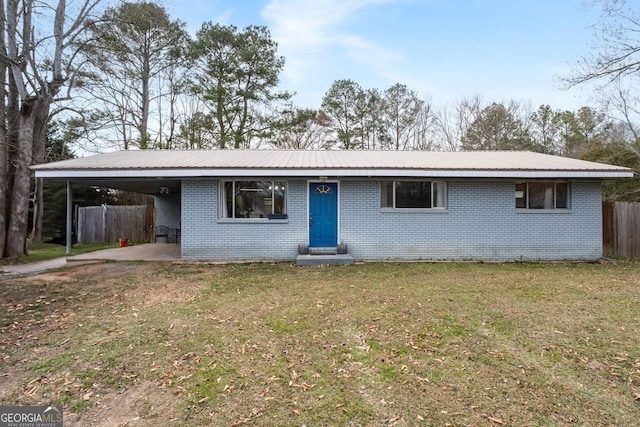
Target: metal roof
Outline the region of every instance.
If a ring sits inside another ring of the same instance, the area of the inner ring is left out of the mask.
[[[137,150],[115,152],[33,166],[36,177],[60,181],[66,181],[154,194],[160,186],[170,187],[172,192],[180,192],[180,179],[204,177],[322,177],[333,178],[337,177],[456,178],[572,179],[596,179],[633,177],[633,170],[617,166],[537,153],[518,151],[433,152],[417,151],[318,151],[266,150],[198,150],[186,151],[164,150]]]
[[[169,172],[176,176],[225,176],[232,172],[244,175],[299,175],[309,173],[317,176],[319,171],[332,172],[331,175],[347,176],[412,175],[412,171],[421,174],[436,173],[443,176],[472,177],[482,176],[495,177],[507,175],[511,177],[540,173],[544,174],[557,173],[574,177],[589,177],[600,178],[633,176],[633,170],[617,166],[531,152],[517,151],[434,152],[418,151],[311,151],[271,150],[203,150],[185,151],[163,150],[138,150],[134,151],[121,151],[33,166],[37,177],[70,177],[88,174],[106,174],[119,177],[146,175],[145,171],[157,174]]]

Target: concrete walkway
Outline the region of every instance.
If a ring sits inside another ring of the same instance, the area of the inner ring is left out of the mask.
[[[108,249],[67,257],[67,262],[98,261],[110,260],[121,261],[173,261],[180,260],[180,245],[165,243],[150,243],[138,245],[130,246],[121,248],[119,247]]]
[[[73,266],[88,263],[102,261],[176,261],[180,260],[180,245],[163,243],[150,243],[146,244],[115,248],[96,251],[83,254],[24,264],[10,265],[4,265],[0,266],[0,279],[32,275],[67,266]]]

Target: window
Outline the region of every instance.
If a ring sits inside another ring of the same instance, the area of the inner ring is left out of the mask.
[[[515,194],[516,208],[523,209],[569,209],[569,185],[565,182],[525,182],[523,183],[516,183]]]
[[[332,188],[330,186],[326,185],[323,184],[316,187],[315,192],[317,194],[332,194],[333,192]]]
[[[407,209],[416,208],[420,209],[441,208],[446,208],[446,183],[438,181],[386,181],[381,183],[381,207],[386,208]]]
[[[222,218],[284,218],[286,213],[285,203],[286,189],[286,182],[278,181],[224,181],[221,186],[222,194],[220,198],[221,202],[221,208],[220,210]]]

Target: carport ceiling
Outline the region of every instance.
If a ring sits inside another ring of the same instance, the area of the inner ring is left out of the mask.
[[[94,186],[132,192],[152,195],[167,194],[166,188],[169,194],[180,194],[181,190],[181,180],[177,179],[157,178],[133,178],[119,179],[73,178],[72,181],[73,184]]]

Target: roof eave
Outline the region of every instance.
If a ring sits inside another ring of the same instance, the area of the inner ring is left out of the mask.
[[[603,170],[477,170],[455,169],[343,169],[337,168],[315,169],[231,168],[218,168],[216,169],[120,169],[86,170],[35,169],[35,178],[40,178],[60,180],[91,179],[155,178],[159,177],[176,179],[185,178],[224,177],[304,177],[315,176],[338,177],[410,177],[417,178],[422,177],[445,178],[504,178],[527,179],[605,179],[630,178],[635,175],[631,169]]]

